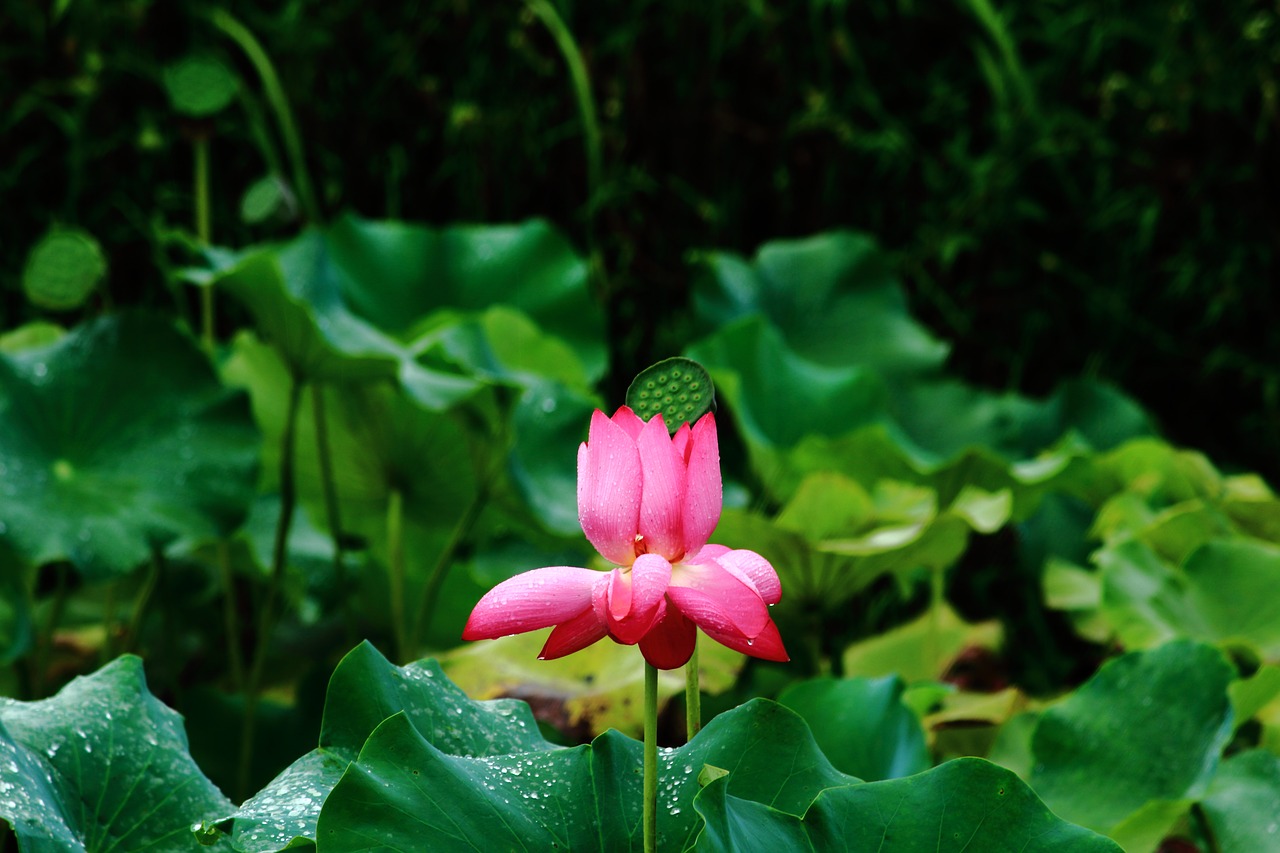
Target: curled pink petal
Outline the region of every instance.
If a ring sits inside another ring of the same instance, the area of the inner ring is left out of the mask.
[[[552,631],[538,657],[541,660],[551,660],[573,653],[593,644],[608,635],[607,627],[593,609],[588,609],[572,619],[561,623]]]
[[[558,566],[542,568],[526,572],[504,581],[485,594],[472,611],[462,636],[466,640],[491,639],[547,627],[569,620],[592,608],[593,589],[601,573],[583,568]]]
[[[659,615],[672,574],[672,567],[668,561],[656,554],[645,554],[638,557],[630,574],[615,570],[615,577],[610,584],[610,597],[608,613],[610,635],[618,642],[629,645],[638,642],[651,628]],[[625,609],[618,608],[616,603],[624,597],[627,605]],[[625,585],[626,593],[617,591],[620,585]]]
[[[578,497],[579,519],[587,538],[605,559],[619,565],[630,565],[635,556],[635,544],[643,484],[640,457],[635,442],[624,430],[597,409],[593,414],[587,442],[580,446],[578,456]]]
[[[676,607],[667,606],[662,617],[639,642],[640,651],[648,663],[659,669],[676,669],[686,664],[692,656],[696,640],[696,627]]]
[[[683,564],[668,588],[668,597],[684,614],[705,630],[741,635],[745,639],[753,639],[769,621],[767,606],[756,589],[713,561],[693,565]]]
[[[783,645],[781,637],[775,623],[771,619],[762,631],[752,640],[747,640],[735,634],[706,631],[709,637],[727,647],[744,654],[766,660],[781,662],[789,661],[789,657]]]
[[[689,440],[683,520],[684,552],[690,554],[697,552],[706,542],[718,523],[722,506],[722,485],[719,461],[718,440],[714,415],[708,412],[693,427]]]
[[[686,558],[683,562],[686,564],[691,564],[714,561],[721,555],[728,553],[731,549],[726,546],[718,544],[706,544],[698,552],[691,557]]]
[[[688,457],[689,442],[691,431],[689,424],[685,421],[671,437],[671,442],[683,464],[687,467]]]
[[[643,538],[637,542],[636,551],[660,554],[671,560],[678,560],[684,556],[683,520],[686,485],[685,465],[672,443],[662,417],[659,413],[646,423],[637,441],[643,475],[643,488],[639,519],[639,533]]]
[[[759,593],[766,605],[776,604],[781,600],[782,588],[776,572],[768,561],[762,556],[750,550],[739,549],[727,551],[714,557],[718,564],[740,579],[746,581]]]

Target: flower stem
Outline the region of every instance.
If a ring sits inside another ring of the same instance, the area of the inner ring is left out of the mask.
[[[945,574],[940,570],[935,569],[931,573],[931,585],[929,645],[928,650],[930,657],[931,665],[935,668],[935,672],[940,675],[945,662],[941,660],[943,654],[941,634],[941,610],[945,601]]]
[[[265,663],[276,620],[277,599],[281,595],[286,567],[288,539],[296,502],[294,470],[297,418],[302,382],[295,373],[291,378],[282,439],[279,473],[280,509],[273,546],[272,572],[259,613],[259,622],[253,659],[245,685],[244,714],[240,748],[237,788],[238,799],[247,798],[255,734],[257,707]]]
[[[396,661],[404,662],[409,643],[405,623],[405,575],[403,537],[403,494],[399,489],[393,488],[388,497],[386,528],[388,554],[390,615],[394,638]]]
[[[700,693],[698,649],[695,634],[695,642],[692,656],[685,666],[686,684],[686,717],[687,739],[691,742],[701,727]]]
[[[488,470],[479,484],[475,495],[455,525],[448,541],[439,554],[424,586],[414,619],[412,637],[415,645],[427,639],[434,618],[437,601],[442,586],[460,548],[475,525],[487,503],[492,487],[503,467],[502,462],[506,459],[505,450]]]
[[[149,603],[159,581],[163,568],[163,556],[158,548],[153,548],[152,556],[147,573],[136,595],[132,612],[125,635],[124,648],[125,652],[134,652],[139,648],[138,643],[144,617]]]
[[[645,661],[644,735],[644,750],[643,755],[644,767],[643,786],[644,790],[643,811],[643,836],[645,853],[656,853],[657,797],[658,780],[657,775],[657,668]]]
[[[56,567],[57,585],[41,631],[33,657],[32,687],[31,694],[34,699],[44,698],[48,674],[53,653],[54,635],[61,621],[70,589],[68,568],[66,562],[57,562]]]
[[[226,639],[228,661],[231,672],[232,685],[236,691],[244,690],[244,665],[240,642],[240,630],[234,581],[230,558],[230,546],[228,540],[224,537],[217,542],[217,558],[221,580],[224,590],[223,622]]]
[[[528,8],[544,25],[559,49],[569,72],[582,123],[587,172],[586,230],[591,274],[598,291],[597,295],[602,297],[609,292],[601,249],[596,240],[595,221],[603,177],[603,157],[601,132],[593,98],[590,79],[583,56],[572,33],[551,2],[547,0],[527,0]]]
[[[304,213],[311,222],[320,222],[320,212],[307,169],[300,139],[288,101],[276,70],[265,50],[252,32],[234,17],[221,8],[216,8],[207,14],[211,22],[239,45],[255,68],[261,80],[267,100],[276,116],[281,136],[292,167],[293,179]]]
[[[321,484],[326,513],[326,520],[333,543],[333,564],[348,645],[354,644],[356,631],[353,612],[349,602],[341,523],[340,507],[333,470],[331,449],[327,425],[327,416],[324,405],[323,385],[314,382],[311,387],[315,436]]]
[[[194,140],[194,181],[195,225],[197,237],[203,245],[208,246],[211,242],[211,223],[209,189],[209,141],[207,136],[201,135]],[[207,285],[201,288],[201,297],[202,341],[207,352],[213,353],[214,344],[214,309],[213,286]]]

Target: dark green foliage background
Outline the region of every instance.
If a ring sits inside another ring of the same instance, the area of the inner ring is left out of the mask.
[[[557,5],[585,55],[602,128],[605,180],[591,202],[611,288],[613,399],[640,367],[679,350],[692,251],[710,247],[749,253],[766,240],[849,226],[875,234],[892,253],[919,315],[953,345],[953,371],[984,385],[1045,394],[1063,377],[1085,373],[1110,379],[1154,411],[1172,441],[1200,447],[1216,459],[1280,476],[1280,335],[1273,326],[1280,211],[1279,21],[1269,2],[1004,2],[917,3],[907,0],[705,3],[649,2]],[[322,208],[440,223],[549,217],[586,245],[588,204],[581,124],[564,62],[543,26],[518,2],[297,2],[222,3],[263,41],[291,98]],[[258,228],[237,224],[240,196],[268,167],[253,127],[269,127],[254,70],[190,3],[2,0],[0,21],[0,328],[34,316],[19,286],[26,252],[53,221],[88,228],[110,253],[110,298],[117,303],[167,303],[165,229],[191,227],[191,126],[174,117],[159,81],[161,67],[193,49],[216,53],[238,71],[263,117],[234,106],[213,119],[214,241],[234,246],[295,231],[297,222]]]

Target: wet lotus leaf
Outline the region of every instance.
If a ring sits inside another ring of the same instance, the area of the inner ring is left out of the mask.
[[[151,850],[194,851],[203,849],[190,832],[192,823],[228,810],[232,804],[204,777],[189,755],[181,717],[148,693],[139,658],[129,656],[117,660],[92,676],[76,678],[51,699],[31,703],[0,699],[0,818],[10,821],[22,850],[98,853]]]
[[[1280,758],[1266,750],[1251,750],[1229,757],[1221,765],[1200,805],[1211,829],[1218,850],[1222,853],[1251,853],[1275,848],[1280,830]]]
[[[49,345],[0,357],[0,535],[23,559],[36,564],[67,558],[89,577],[125,573],[147,559],[153,547],[163,547],[179,538],[196,539],[224,534],[241,523],[251,498],[257,465],[258,436],[243,395],[224,389],[196,344],[166,321],[145,315],[128,314],[91,321]]]
[[[1078,853],[1118,853],[1122,849],[1112,841],[1056,817],[1024,782],[1011,772],[979,758],[961,758],[907,778],[835,787],[821,792],[802,818],[781,811],[763,801],[734,796],[725,782],[712,781],[697,798],[694,805],[707,823],[693,850],[699,853],[715,853],[764,848],[779,853],[810,853],[815,850],[870,850],[909,853],[924,850],[1006,850]]]
[[[229,808],[207,822],[201,831],[227,833],[238,851],[265,853],[315,842],[316,822],[325,801],[351,761],[355,761],[367,737],[387,717],[401,713],[444,754],[479,756],[534,752],[553,748],[541,736],[527,705],[513,700],[474,702],[447,679],[435,661],[428,660],[403,667],[394,666],[366,641],[343,658],[331,677],[325,703],[324,720],[317,749],[297,760],[261,791],[234,810]]]
[[[819,678],[793,683],[780,694],[778,702],[798,713],[808,724],[818,745],[837,769],[868,781],[908,776],[928,768],[931,764],[919,718],[902,702],[904,683],[894,675],[878,679],[856,677],[843,679]]]
[[[1035,762],[1029,782],[1056,814],[1117,838],[1146,829],[1133,823],[1136,815],[1149,825],[1161,824],[1185,810],[1185,805],[1205,791],[1233,729],[1233,717],[1227,689],[1235,674],[1217,648],[1188,641],[1175,641],[1148,651],[1130,653],[1106,663],[1093,678],[1066,699],[1042,712],[1031,741]],[[1168,809],[1159,808],[1159,802],[1171,804]]]
[[[431,743],[430,733],[419,730],[405,715],[388,718],[371,736],[326,802],[317,827],[322,842],[343,850],[426,849],[480,846],[486,849],[571,849],[624,851],[641,849],[642,744],[613,730],[599,736],[589,745],[519,754],[470,756],[445,753]],[[687,746],[659,751],[658,850],[683,850],[692,844],[702,824],[693,806],[702,769],[708,765],[731,769],[723,783],[734,796],[771,803],[779,811],[799,815],[822,789],[858,781],[833,769],[818,749],[802,720],[785,708],[759,699],[715,717]]]
[[[549,631],[537,631],[498,639],[468,644],[440,656],[445,673],[470,695],[481,697],[511,696],[529,702],[541,715],[569,731],[597,734],[611,728],[636,737],[642,733],[644,662],[637,649],[603,640],[582,651],[560,659],[545,661],[536,659]],[[698,646],[701,691],[713,695],[731,687],[746,658],[700,635]],[[686,683],[682,669],[659,672],[659,702],[681,694]]]
[[[969,647],[996,648],[1000,642],[1001,630],[999,622],[967,623],[945,603],[910,622],[850,646],[843,655],[844,672],[873,678],[896,674],[908,682],[936,680],[960,652]]]

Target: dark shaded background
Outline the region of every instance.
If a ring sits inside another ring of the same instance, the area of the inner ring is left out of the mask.
[[[221,3],[261,39],[291,99],[322,208],[440,223],[549,217],[589,249],[588,210],[610,280],[615,392],[651,359],[680,349],[674,317],[688,297],[690,251],[716,247],[750,254],[761,242],[834,228],[866,229],[891,251],[918,315],[954,347],[950,367],[964,378],[994,388],[1044,394],[1062,378],[1085,373],[1115,382],[1151,409],[1172,440],[1201,448],[1221,463],[1280,477],[1280,336],[1275,329],[1276,254],[1280,239],[1279,20],[1276,5],[1263,2],[954,2],[648,2],[557,5],[585,57],[602,128],[604,176],[590,206],[579,112],[562,56],[541,21],[519,3],[427,2],[382,6],[348,0],[250,4]],[[102,241],[111,267],[107,303],[169,303],[188,298],[170,284],[174,229],[191,229],[191,134],[212,132],[214,240],[235,247],[297,231],[298,219],[251,227],[238,218],[241,194],[268,170],[274,130],[254,69],[192,2],[1,2],[0,22],[0,327],[9,328],[40,315],[20,292],[26,252],[53,222],[79,224]],[[244,79],[244,100],[203,125],[176,117],[159,82],[161,68],[192,50],[220,55]]]

